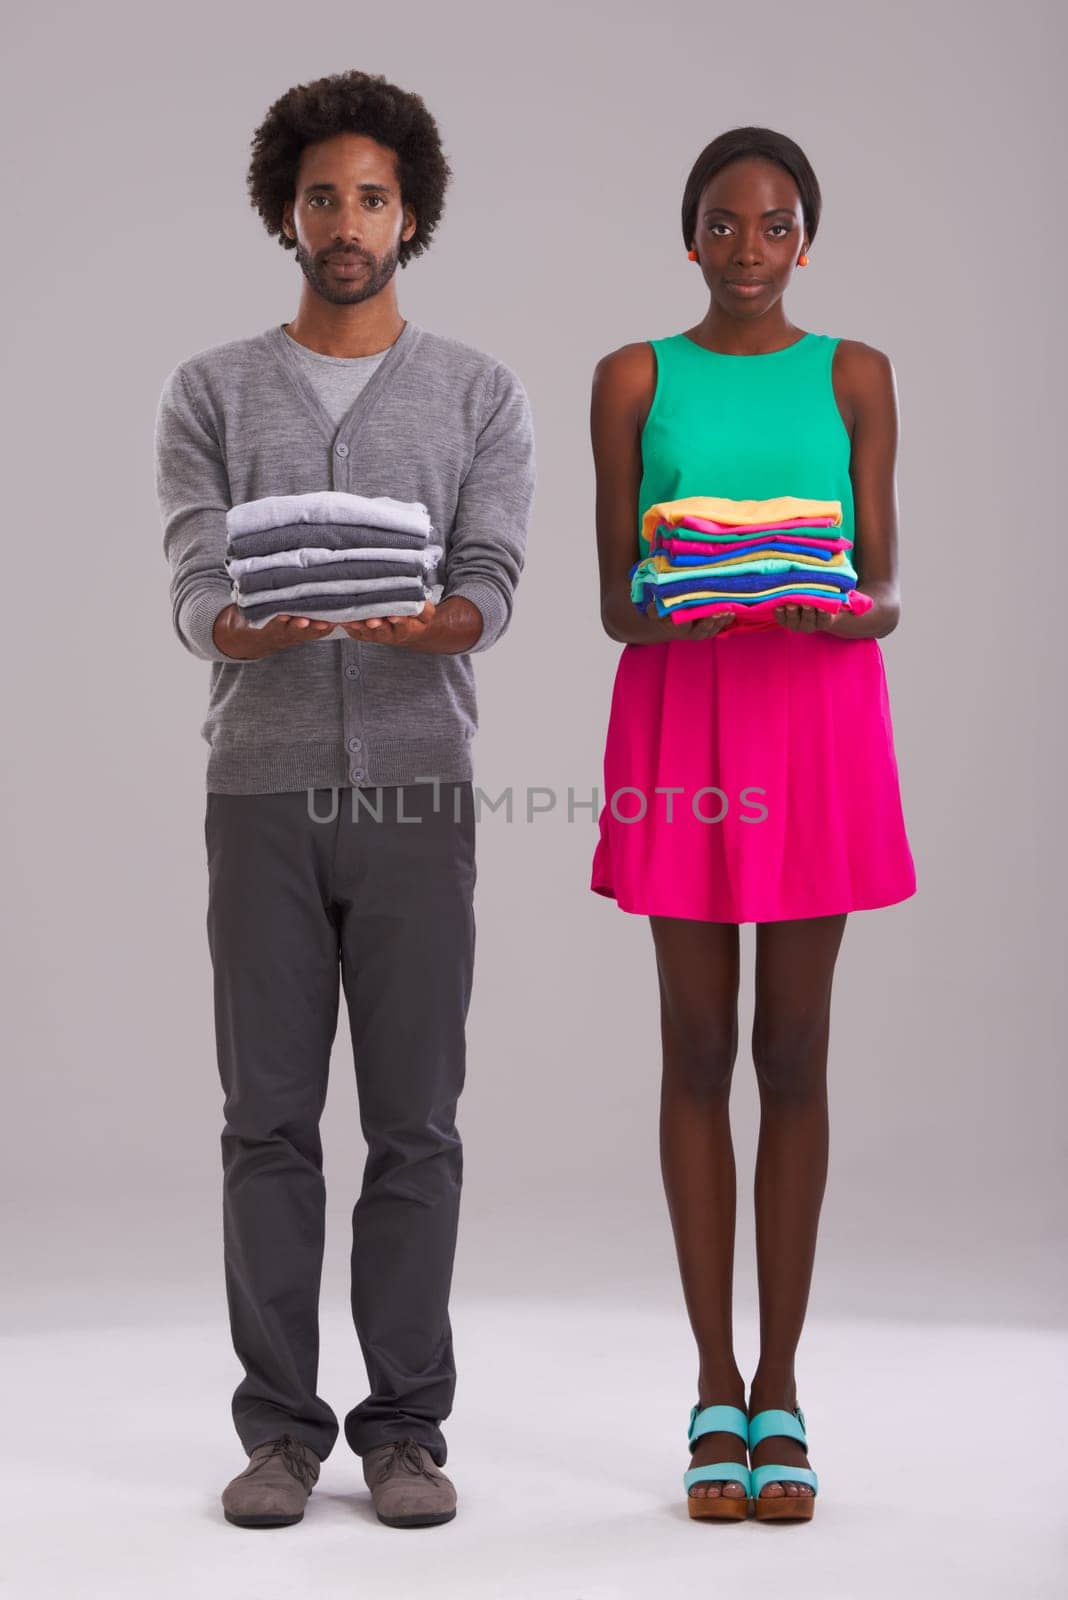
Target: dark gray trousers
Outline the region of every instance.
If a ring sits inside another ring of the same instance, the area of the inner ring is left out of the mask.
[[[324,1459],[336,1443],[339,1419],[318,1393],[318,1306],[325,1232],[325,1188],[319,1127],[342,986],[349,1017],[366,1162],[352,1218],[351,1307],[371,1393],[344,1417],[346,1441],[359,1456],[381,1443],[413,1437],[443,1466],[447,1451],[440,1425],[451,1411],[456,1376],[448,1311],[462,1176],[462,1148],[454,1117],[465,1074],[465,1031],[474,961],[475,822],[471,782],[207,797],[205,832],[209,872],[208,938],[213,966],[217,1056],[225,1099],[222,1137],[225,1280],[233,1345],[246,1374],[233,1395],[233,1419],[246,1452],[288,1430]]]

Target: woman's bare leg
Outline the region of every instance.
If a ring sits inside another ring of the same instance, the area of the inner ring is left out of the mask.
[[[745,1385],[733,1352],[732,1289],[736,1201],[736,1176],[729,1118],[729,1093],[738,1040],[737,1003],[739,972],[738,925],[652,916],[651,923],[658,969],[663,1059],[660,1129],[662,1170],[688,1314],[699,1352],[698,1401],[703,1406],[719,1402],[745,1408]],[[691,1456],[693,1467],[731,1459],[746,1463],[746,1445],[735,1435],[719,1432],[700,1438]],[[741,1482],[695,1484],[693,1494],[744,1496]]]
[[[752,1050],[762,1106],[754,1185],[760,1320],[760,1358],[751,1385],[749,1414],[768,1408],[796,1408],[795,1356],[807,1308],[828,1159],[829,1130],[826,1075],[833,973],[847,918],[841,915],[757,925],[756,986]],[[751,1464],[809,1465],[801,1444],[776,1435],[755,1446]],[[769,1483],[761,1492],[770,1496],[812,1494],[808,1485]]]

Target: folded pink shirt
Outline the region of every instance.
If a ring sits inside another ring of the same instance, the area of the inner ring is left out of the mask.
[[[717,601],[699,605],[677,607],[671,614],[673,623],[679,624],[688,620],[729,611],[735,611],[735,620],[724,632],[728,634],[735,629],[776,627],[780,625],[775,619],[774,612],[781,604],[792,603],[813,607],[819,610],[834,612],[845,609],[859,615],[872,608],[872,597],[852,589],[843,601],[810,594],[791,602],[783,598],[775,598],[747,605],[733,604],[729,601]]]
[[[718,533],[743,532],[747,536],[752,532],[805,527],[825,527],[839,525],[841,520],[830,515],[789,518],[777,522],[740,524],[714,521],[695,516],[685,515],[672,525],[678,528],[688,528],[699,531]]]

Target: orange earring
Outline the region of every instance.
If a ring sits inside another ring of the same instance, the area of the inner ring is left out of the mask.
[[[697,261],[698,257],[696,250],[692,249],[687,252],[687,258],[691,261]]]
[[[808,254],[803,251],[798,260],[798,265],[803,267],[809,264]]]

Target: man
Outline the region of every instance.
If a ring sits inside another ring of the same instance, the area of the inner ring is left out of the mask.
[[[224,1261],[232,1340],[246,1375],[233,1396],[233,1419],[250,1463],[222,1492],[227,1520],[249,1528],[298,1522],[340,1426],[317,1390],[318,1308],[326,1206],[319,1127],[342,986],[350,1021],[367,1163],[353,1216],[352,1311],[371,1390],[343,1419],[381,1520],[398,1527],[447,1522],[456,1512],[441,1423],[451,1412],[455,1375],[448,1308],[463,1161],[454,1115],[465,1072],[465,1027],[473,969],[475,864],[471,745],[478,721],[471,654],[489,648],[508,626],[524,557],[534,477],[530,407],[517,377],[498,360],[405,321],[397,308],[395,269],[428,247],[451,173],[422,99],[355,70],[294,88],[273,105],[254,139],[248,189],[269,233],[295,253],[305,279],[293,322],[198,353],[168,376],[156,420],[157,479],[176,633],[193,655],[211,661],[206,836],[218,1064],[223,1087]],[[442,597],[416,614],[337,622],[283,613],[256,627],[233,601],[227,557],[227,509],[249,500],[324,490],[422,503],[445,554]]]

